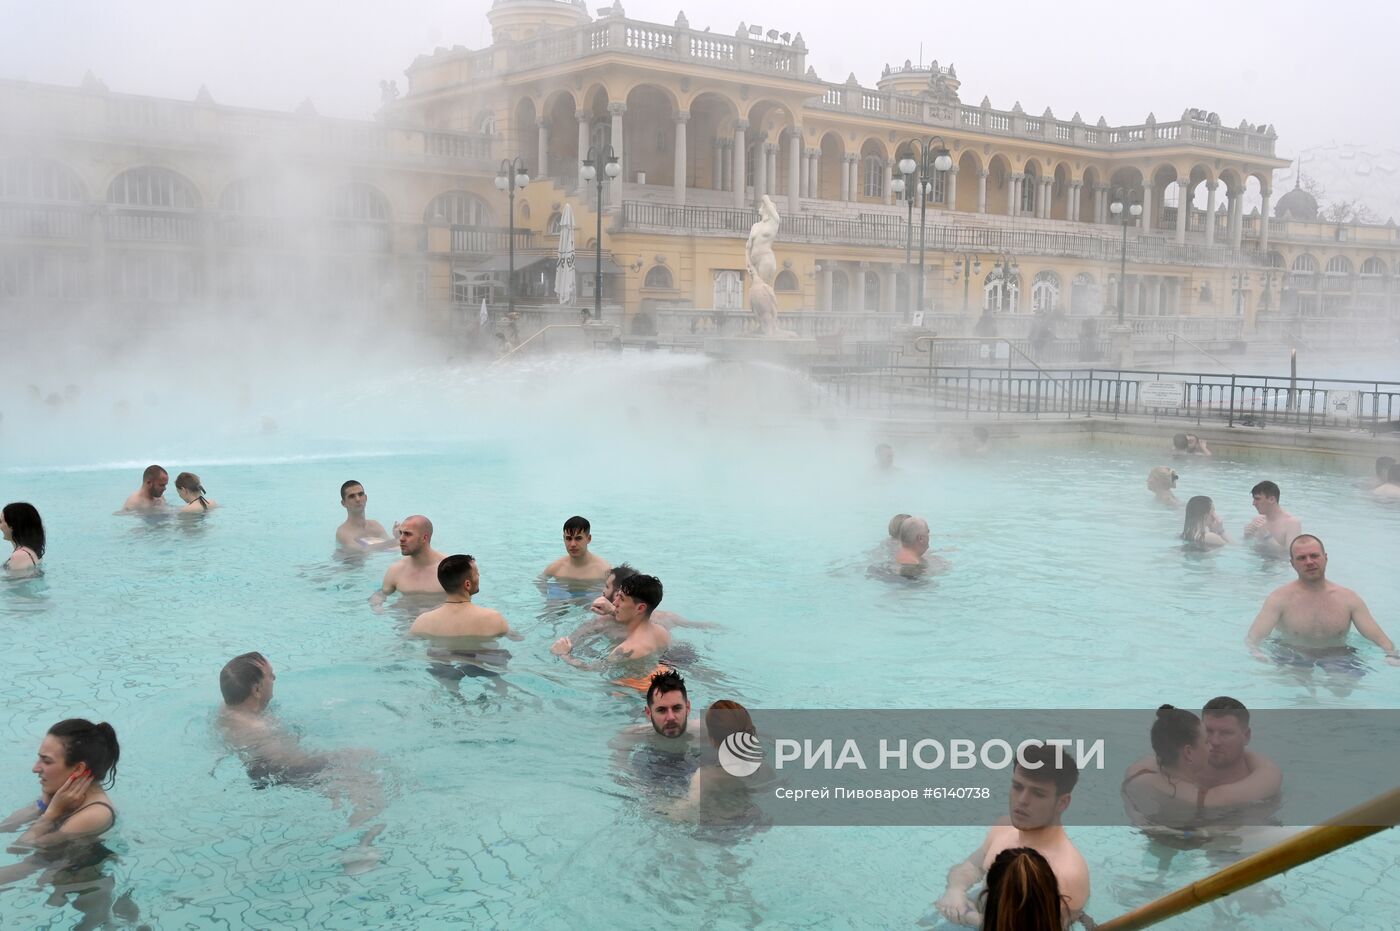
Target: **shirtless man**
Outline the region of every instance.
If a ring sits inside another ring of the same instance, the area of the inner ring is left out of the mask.
[[[348,771],[336,764],[357,761],[364,756],[362,750],[314,754],[302,750],[296,737],[266,712],[272,698],[276,677],[268,660],[258,652],[244,653],[229,661],[220,672],[220,688],[224,702],[218,717],[218,725],[225,740],[238,754],[253,781],[261,787],[282,783],[322,789],[332,798],[346,797],[352,804],[350,824],[355,827],[377,814],[383,807],[382,790],[377,781],[362,771]],[[383,827],[375,827],[366,832],[360,844],[365,847]]]
[[[1261,481],[1251,489],[1253,504],[1259,515],[1244,528],[1244,537],[1255,541],[1256,549],[1266,553],[1281,555],[1288,550],[1291,541],[1301,533],[1301,521],[1280,507],[1280,488],[1272,481]]]
[[[380,607],[388,597],[397,591],[403,594],[443,594],[443,588],[438,580],[437,568],[446,555],[432,548],[431,543],[433,528],[431,521],[422,515],[414,515],[403,520],[399,526],[399,548],[403,558],[393,563],[386,571],[380,591],[371,596],[371,605]]]
[[[388,533],[379,522],[367,519],[365,515],[367,495],[361,482],[350,480],[341,485],[341,503],[347,512],[347,518],[337,529],[335,535],[337,543],[344,548],[364,550],[386,548],[394,542]]]
[[[702,717],[691,718],[691,706],[684,680],[675,669],[665,668],[651,676],[645,696],[645,713],[648,721],[628,727],[609,743],[614,752],[615,767],[621,769],[634,752],[644,748],[669,758],[659,762],[674,764],[677,756],[683,757],[693,749],[698,750],[704,744],[705,728]],[[675,766],[668,766],[664,775],[688,778],[689,772],[673,772]]]
[[[1251,737],[1249,712],[1242,702],[1227,696],[1220,696],[1207,701],[1202,711],[1202,720],[1208,748],[1207,763],[1198,776],[1197,784],[1206,790],[1227,785],[1251,786],[1252,790],[1241,804],[1256,803],[1277,795],[1282,786],[1282,777],[1277,765],[1261,754],[1246,749]]]
[[[671,638],[668,631],[653,621],[652,614],[662,598],[663,588],[660,580],[651,575],[636,574],[619,583],[615,604],[617,621],[626,625],[626,634],[622,642],[608,654],[607,661],[614,662],[643,659],[660,653],[670,645]],[[571,655],[573,643],[570,637],[562,637],[550,648],[553,652],[579,668],[592,668]]]
[[[563,527],[563,537],[567,554],[551,563],[542,573],[542,578],[568,582],[597,582],[605,579],[611,567],[606,560],[588,551],[592,539],[590,521],[580,516],[573,516],[566,521]]]
[[[437,578],[447,597],[443,605],[420,615],[410,627],[409,636],[440,638],[489,638],[508,635],[510,631],[507,621],[498,611],[473,604],[472,595],[480,592],[480,574],[475,559],[469,555],[451,555],[442,559],[437,568]]]
[[[1194,434],[1179,433],[1174,435],[1173,440],[1174,450],[1181,455],[1199,455],[1208,457],[1213,456],[1207,444]]]
[[[169,481],[169,474],[163,467],[153,464],[144,469],[142,486],[127,498],[122,508],[123,511],[145,511],[165,507],[164,494]]]
[[[982,879],[999,853],[1008,848],[1030,847],[1045,857],[1054,872],[1065,901],[1064,923],[1066,927],[1082,913],[1090,893],[1089,871],[1085,860],[1069,839],[1061,824],[1061,816],[1068,807],[1079,775],[1074,759],[1058,754],[1054,746],[1025,746],[1013,771],[1010,798],[1010,817],[989,829],[981,846],[966,860],[950,869],[946,891],[935,905],[948,921],[975,927],[980,927],[982,916],[967,894],[971,887]],[[1022,761],[1034,768],[1023,768]]]
[[[1348,635],[1352,627],[1384,651],[1388,664],[1400,666],[1400,653],[1375,620],[1361,597],[1353,591],[1326,580],[1325,571],[1328,559],[1322,541],[1311,533],[1295,536],[1289,546],[1289,555],[1298,578],[1271,593],[1247,633],[1246,642],[1257,659],[1269,659],[1258,647],[1275,630],[1291,659],[1310,660],[1324,666],[1349,661]]]
[[[1400,499],[1400,465],[1390,464],[1383,483],[1378,485],[1372,490],[1372,494],[1378,498],[1387,499]]]

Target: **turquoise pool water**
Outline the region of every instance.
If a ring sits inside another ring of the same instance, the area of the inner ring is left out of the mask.
[[[13,809],[35,794],[31,757],[47,725],[72,714],[113,721],[123,745],[107,876],[152,927],[654,927],[909,927],[928,915],[949,867],[978,844],[982,829],[777,828],[722,845],[652,815],[626,777],[613,772],[608,739],[640,718],[641,702],[550,655],[550,643],[585,618],[583,608],[550,609],[532,579],[561,550],[559,524],[574,512],[593,520],[595,551],[659,575],[667,587],[663,607],[720,627],[677,632],[698,654],[688,678],[697,710],[722,697],[753,707],[1194,707],[1222,692],[1256,707],[1400,707],[1400,673],[1363,645],[1373,669],[1348,696],[1307,689],[1251,660],[1240,642],[1264,595],[1292,573],[1237,546],[1207,557],[1183,554],[1175,541],[1181,517],[1154,505],[1144,485],[1150,466],[1170,463],[1182,474],[1178,495],[1211,494],[1233,533],[1251,517],[1248,487],[1265,476],[1282,485],[1285,505],[1328,543],[1332,579],[1359,589],[1392,637],[1400,636],[1400,591],[1390,580],[1400,509],[1375,506],[1342,474],[1305,462],[1290,467],[1156,457],[1110,449],[1001,446],[991,459],[969,460],[901,446],[898,475],[874,474],[869,431],[818,406],[800,383],[772,372],[746,379],[695,360],[625,358],[621,362],[559,361],[494,376],[420,368],[344,389],[211,400],[202,429],[169,412],[104,417],[112,398],[88,391],[68,408],[7,415],[0,497],[34,501],[47,521],[51,548],[42,580],[0,584],[0,639],[10,672],[0,684],[0,798]],[[350,564],[331,558],[341,480],[364,481],[373,518],[429,514],[439,549],[477,555],[483,576],[479,602],[500,609],[519,631],[504,698],[469,678],[456,696],[427,673],[423,645],[403,639],[410,612],[367,606],[390,556]],[[389,796],[376,868],[348,876],[340,861],[357,837],[323,795],[287,786],[257,792],[213,732],[221,664],[250,648],[266,653],[279,673],[274,711],[313,749],[366,748]],[[1204,910],[1164,927],[1389,929],[1400,910],[1400,850],[1392,831],[1271,883],[1245,903]],[[1093,871],[1089,913],[1102,921],[1217,868],[1204,852],[1163,853],[1126,827],[1072,830]],[[865,576],[865,557],[897,510],[926,515],[953,570],[930,584],[898,587]],[[148,460],[198,472],[225,509],[193,522],[112,516]],[[0,891],[6,927],[73,927],[79,914],[49,901],[51,888],[26,883]]]

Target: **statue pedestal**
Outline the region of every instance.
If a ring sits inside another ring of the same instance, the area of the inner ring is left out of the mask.
[[[758,337],[706,337],[703,344],[704,353],[708,356],[729,361],[761,362],[789,367],[802,367],[821,354],[817,340],[808,338]]]
[[[1108,361],[1111,367],[1119,369],[1126,369],[1133,367],[1133,355],[1131,346],[1132,328],[1126,325],[1115,325],[1108,328]]]

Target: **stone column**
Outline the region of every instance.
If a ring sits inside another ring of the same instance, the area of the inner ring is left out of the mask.
[[[893,164],[888,160],[884,161],[883,183],[884,195],[883,200],[886,205],[891,205],[894,203],[892,186],[893,176]]]
[[[789,135],[788,168],[788,209],[790,213],[794,213],[800,209],[801,137],[800,129],[796,129]]]
[[[772,193],[777,194],[777,170],[779,150],[779,144],[775,142],[766,144],[768,168],[766,186]]]
[[[590,126],[593,115],[591,111],[578,110],[575,115],[578,122],[578,159],[579,175],[578,184],[581,189],[589,183],[582,176],[583,167],[582,162],[586,159],[590,144]]]
[[[674,191],[673,198],[677,204],[684,205],[686,201],[687,173],[687,125],[690,115],[689,111],[678,111],[675,116],[675,147],[673,173],[674,177]]]
[[[977,172],[978,183],[977,210],[978,214],[986,214],[987,179],[990,171],[980,168]]]
[[[820,197],[820,180],[819,176],[820,158],[820,151],[814,148],[809,154],[809,169],[808,173],[809,189],[809,197],[816,199]]]
[[[945,205],[948,210],[956,210],[956,193],[958,170],[958,166],[953,166],[946,173],[946,181],[945,185],[946,203]]]
[[[769,145],[765,142],[760,141],[755,143],[755,160],[754,199],[757,204],[767,192],[768,182],[767,166]]]
[[[712,144],[712,190],[724,190],[723,178],[724,174],[724,157],[722,140],[718,137],[714,137]]]
[[[627,109],[626,104],[621,102],[611,102],[608,106],[608,110],[611,116],[611,143],[622,170],[618,178],[610,186],[614,208],[621,208],[623,196],[623,187],[628,175],[623,145],[624,133],[623,116]]]
[[[543,178],[548,177],[548,146],[549,142],[548,123],[543,119],[537,119],[538,172],[537,177]]]
[[[1013,217],[1017,214],[1019,188],[1020,186],[1020,175],[1013,172],[1010,176],[1007,189],[1007,215]]]
[[[1178,211],[1176,219],[1176,243],[1181,244],[1186,243],[1186,235],[1188,227],[1188,220],[1191,207],[1191,194],[1189,177],[1178,177],[1177,181],[1179,194],[1178,199]]]
[[[1270,201],[1271,191],[1264,187],[1261,191],[1262,197],[1260,220],[1260,232],[1259,251],[1267,252],[1269,244],[1268,234],[1269,224]]]
[[[1230,244],[1232,248],[1237,250],[1241,247],[1243,222],[1242,215],[1244,188],[1240,188],[1226,191],[1229,198],[1229,222]]]
[[[844,156],[841,166],[840,193],[840,198],[842,202],[848,202],[852,200],[851,191],[851,173],[849,169],[850,161],[849,156]]]
[[[1206,183],[1208,194],[1206,217],[1205,241],[1207,245],[1215,244],[1215,217],[1218,182],[1214,180],[1208,180]]]
[[[732,177],[735,196],[733,204],[737,207],[744,207],[747,201],[746,192],[746,164],[747,160],[746,133],[749,123],[745,120],[738,120],[735,125],[733,145],[734,152]]]
[[[833,269],[831,260],[822,260],[822,293],[818,308],[829,313],[833,308]]]
[[[1108,221],[1107,198],[1108,186],[1103,184],[1096,184],[1094,189],[1096,203],[1095,210],[1096,224],[1106,224]]]
[[[865,297],[865,278],[868,268],[868,263],[862,262],[856,264],[856,270],[854,276],[854,313],[861,314],[866,312]]]
[[[860,160],[858,155],[852,155],[849,164],[850,186],[850,198],[851,202],[858,202],[862,191],[860,177]]]
[[[809,181],[809,168],[810,164],[807,151],[804,147],[799,147],[799,196],[805,200],[810,196]]]
[[[885,273],[882,277],[880,300],[880,309],[882,313],[890,314],[895,312],[895,298],[897,287],[896,283],[897,273],[896,267],[892,265],[885,265]]]
[[[1141,228],[1144,233],[1152,230],[1152,223],[1154,192],[1152,182],[1144,179],[1143,186],[1143,200],[1142,204],[1143,210],[1141,217]]]

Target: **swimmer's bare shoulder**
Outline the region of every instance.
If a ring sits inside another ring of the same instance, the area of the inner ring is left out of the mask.
[[[541,576],[544,578],[552,578],[557,577],[562,569],[568,563],[568,557],[564,556],[557,559],[552,562],[542,571]]]

